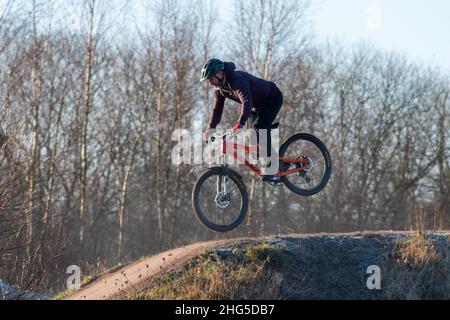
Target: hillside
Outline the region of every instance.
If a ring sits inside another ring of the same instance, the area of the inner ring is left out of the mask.
[[[66,295],[65,299],[450,299],[450,265],[449,232],[392,232],[386,231],[343,234],[317,234],[273,236],[264,238],[227,240],[195,244],[148,257],[104,275],[77,291]]]

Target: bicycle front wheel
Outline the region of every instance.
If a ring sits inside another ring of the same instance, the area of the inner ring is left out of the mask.
[[[223,170],[220,166],[209,169],[199,177],[194,186],[192,194],[192,203],[194,212],[201,223],[208,228],[217,232],[227,232],[236,228],[243,220],[246,214],[248,207],[248,194],[245,186],[241,178],[237,173],[230,169]]]

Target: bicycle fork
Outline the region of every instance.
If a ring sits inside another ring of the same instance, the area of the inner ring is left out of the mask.
[[[223,175],[219,175],[217,179],[216,190],[216,196],[215,200],[217,207],[222,208],[226,208],[228,205],[230,201],[230,196],[228,191],[229,177],[225,173],[224,177]]]

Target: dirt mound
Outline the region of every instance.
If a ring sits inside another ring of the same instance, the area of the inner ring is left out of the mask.
[[[147,258],[103,276],[87,286],[70,295],[65,299],[450,299],[450,265],[449,232],[391,232],[387,231],[344,234],[319,234],[275,236],[262,238],[227,240],[196,244],[176,249]]]

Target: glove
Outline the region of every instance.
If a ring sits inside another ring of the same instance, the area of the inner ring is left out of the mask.
[[[233,133],[236,133],[240,128],[241,130],[242,126],[240,123],[236,123],[236,124],[233,128]]]

